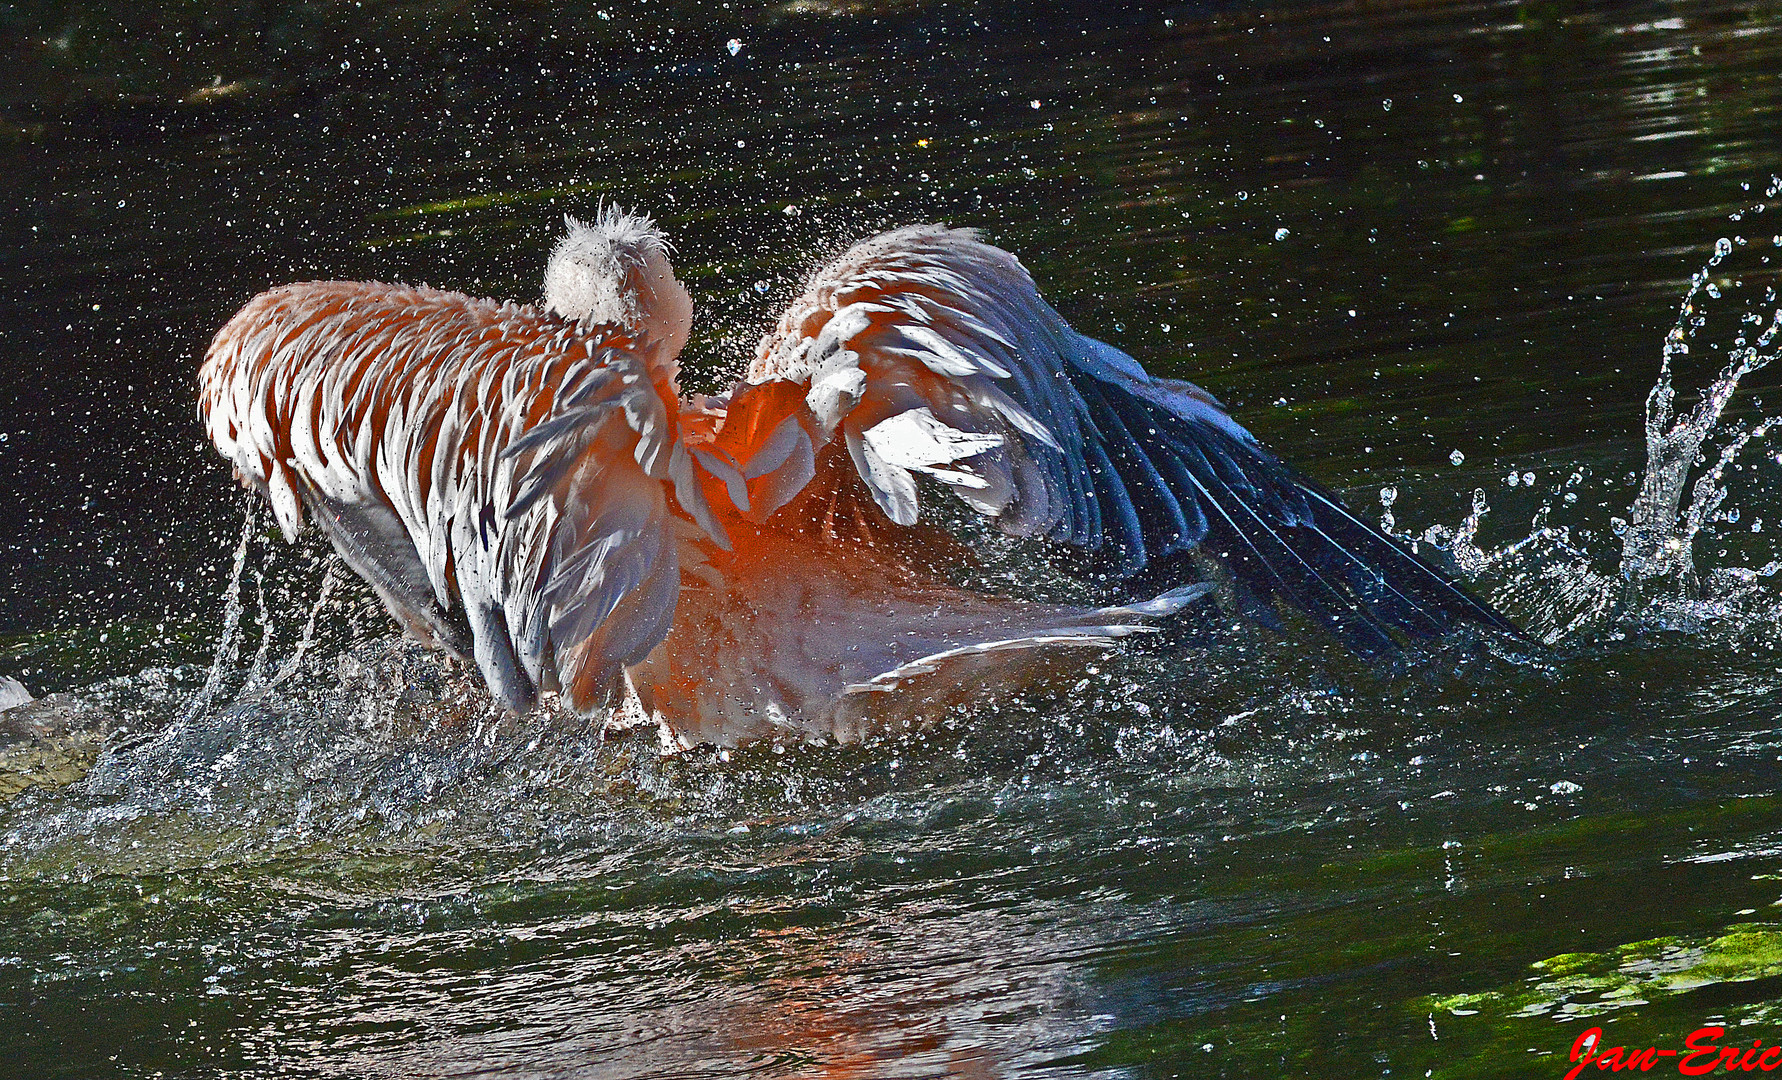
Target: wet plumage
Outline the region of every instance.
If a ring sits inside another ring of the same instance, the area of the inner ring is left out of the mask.
[[[542,311],[426,289],[331,281],[288,286],[257,296],[218,333],[200,373],[202,419],[243,482],[267,494],[288,536],[308,513],[408,631],[476,664],[500,701],[521,711],[552,690],[585,715],[624,700],[630,713],[657,719],[682,742],[856,734],[986,692],[1046,679],[1186,604],[1212,587],[1267,622],[1278,603],[1298,608],[1364,655],[1469,623],[1514,633],[1514,627],[1263,449],[1210,395],[1187,383],[1152,378],[1122,351],[1074,332],[1041,297],[1019,261],[967,231],[917,225],[866,240],[817,273],[726,396],[682,398],[675,375],[693,311],[668,265],[668,244],[646,219],[609,211],[591,226],[575,222],[552,256]],[[1135,606],[1093,609],[978,595],[948,584],[910,553],[926,543],[919,477],[929,477],[1004,532],[1076,546],[1158,597]]]

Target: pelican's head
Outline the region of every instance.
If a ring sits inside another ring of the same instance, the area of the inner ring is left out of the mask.
[[[544,286],[545,308],[561,317],[590,324],[614,323],[641,337],[664,343],[670,356],[680,353],[691,329],[692,303],[687,291],[675,278],[667,256],[673,248],[648,215],[626,213],[611,203],[601,208],[592,224],[565,215],[567,235],[556,244],[547,264]]]

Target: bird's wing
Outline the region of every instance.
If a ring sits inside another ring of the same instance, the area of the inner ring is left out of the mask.
[[[1274,599],[1302,609],[1364,653],[1391,648],[1392,632],[1433,636],[1460,620],[1515,630],[1447,577],[1347,511],[1335,496],[1285,465],[1231,418],[1214,397],[1186,382],[1153,378],[1121,350],[1077,333],[1039,295],[1031,277],[1013,255],[981,242],[970,231],[915,225],[861,242],[818,273],[760,348],[746,379],[733,390],[719,442],[742,467],[754,515],[770,513],[809,482],[826,454],[845,454],[886,519],[903,527],[919,520],[918,476],[930,476],[1007,533],[1070,543],[1099,551],[1113,571],[1176,584],[1209,554],[1226,567],[1251,611],[1267,619]]]
[[[609,326],[588,329],[541,312],[429,289],[323,281],[289,286],[257,296],[218,333],[201,370],[200,416],[215,444],[246,482],[266,493],[287,536],[296,533],[307,505],[341,553],[406,625],[475,660],[496,696],[515,711],[531,706],[539,689],[560,689],[578,712],[604,705],[621,667],[641,660],[668,631],[679,589],[677,543],[703,530],[724,542],[700,491],[699,470],[679,438],[673,359]]]

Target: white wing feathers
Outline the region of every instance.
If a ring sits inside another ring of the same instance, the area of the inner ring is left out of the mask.
[[[956,494],[1012,532],[1098,546],[1101,530],[1079,462],[1083,456],[1080,405],[1069,386],[1055,378],[1060,339],[1070,328],[1040,299],[1025,271],[1011,254],[977,242],[971,232],[918,225],[866,240],[819,273],[760,349],[748,381],[809,381],[808,406],[823,436],[839,433],[879,506],[898,524],[913,524],[918,511],[911,466],[885,457],[887,443],[908,441],[909,427],[867,438],[867,433],[909,411],[927,410],[921,429],[933,451],[950,444],[959,453],[950,459],[925,458],[920,465],[945,468]]]

